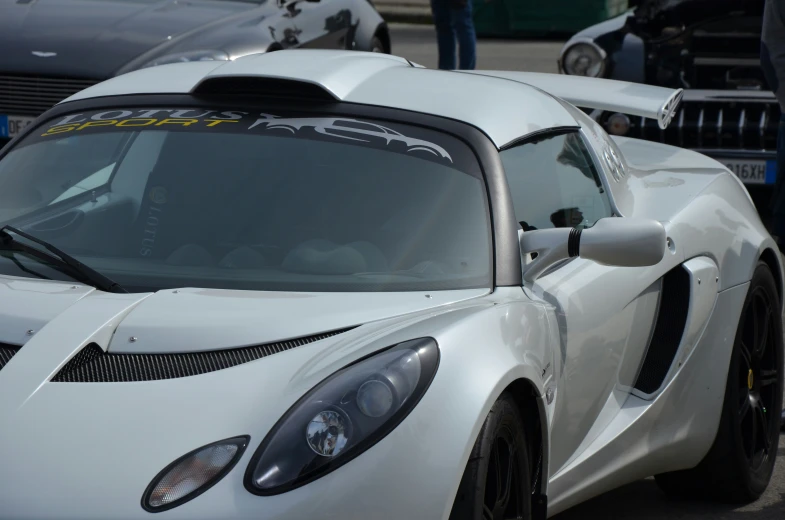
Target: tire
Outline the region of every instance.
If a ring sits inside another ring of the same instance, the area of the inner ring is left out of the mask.
[[[374,36],[371,41],[370,52],[387,53],[384,44],[378,36]]]
[[[657,484],[666,494],[681,498],[693,496],[723,502],[742,504],[757,500],[768,486],[774,467],[778,448],[783,392],[783,332],[780,303],[774,278],[768,266],[761,261],[754,272],[743,307],[731,356],[721,419],[714,443],[706,457],[693,469],[663,474],[655,476]],[[767,336],[756,333],[756,325],[760,331],[766,330]],[[761,327],[766,322],[769,327]]]
[[[450,520],[531,520],[531,495],[529,455],[527,441],[520,413],[512,397],[504,392],[494,404],[485,421],[474,446],[460,483],[450,516]]]

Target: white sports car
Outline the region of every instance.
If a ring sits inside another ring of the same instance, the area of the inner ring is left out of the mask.
[[[783,396],[782,266],[778,251],[739,180],[718,162],[694,152],[636,139],[611,138],[578,107],[621,111],[656,120],[665,133],[682,91],[597,79],[543,74],[433,71],[390,55],[341,51],[291,50],[221,62],[175,63],[128,73],[84,90],[46,112],[0,154],[0,519],[244,519],[543,519],[627,482],[653,475],[665,492],[744,502],[756,499],[767,487],[775,461]]]

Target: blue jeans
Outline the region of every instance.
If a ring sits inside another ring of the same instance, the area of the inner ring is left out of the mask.
[[[459,46],[459,68],[463,70],[473,70],[476,66],[476,39],[472,11],[472,0],[466,0],[466,7],[455,7],[455,0],[431,0],[431,7],[436,30],[439,56],[438,68],[444,70],[456,70],[456,38]]]

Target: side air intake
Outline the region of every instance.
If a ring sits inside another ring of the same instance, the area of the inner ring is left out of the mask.
[[[338,335],[353,329],[353,327],[275,343],[254,346],[205,352],[150,354],[107,353],[95,344],[88,345],[71,359],[53,378],[52,382],[110,383],[115,382],[137,382],[170,379],[193,376],[228,368]]]
[[[208,78],[197,85],[192,92],[194,96],[214,99],[219,98],[250,100],[277,99],[290,99],[326,102],[334,102],[338,99],[319,85],[296,80],[260,77],[229,77]]]
[[[651,394],[657,391],[662,385],[673,362],[684,334],[690,301],[690,277],[688,272],[680,265],[664,275],[657,319],[652,337],[640,372],[637,378],[634,388],[645,394]]]

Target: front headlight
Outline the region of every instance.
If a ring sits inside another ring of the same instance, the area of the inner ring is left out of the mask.
[[[297,402],[270,431],[252,458],[245,476],[245,486],[250,492],[260,495],[275,495],[299,487],[319,478],[348,462],[378,442],[397,426],[411,411],[421,398],[433,379],[439,362],[439,350],[436,342],[431,337],[404,342],[346,367],[324,380]]]
[[[212,443],[197,449],[181,457],[159,472],[147,487],[142,499],[142,506],[146,511],[154,513],[174,508],[202,494],[224,477],[239,460],[248,445],[249,436],[242,436]]]
[[[594,77],[602,77],[605,72],[607,55],[604,50],[591,40],[584,40],[571,45],[564,50],[560,59],[562,69],[565,74]]]
[[[140,68],[146,68],[166,64],[199,61],[226,61],[230,60],[230,56],[225,52],[218,50],[196,50],[194,51],[166,55],[155,59],[145,64]]]

